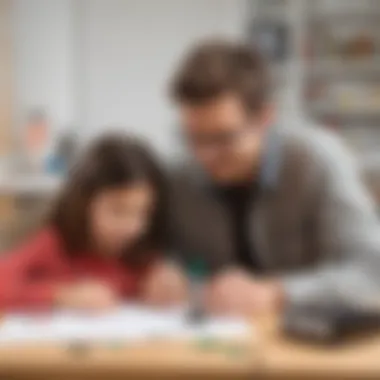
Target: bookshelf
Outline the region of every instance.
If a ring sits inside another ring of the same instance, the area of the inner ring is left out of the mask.
[[[282,105],[284,116],[280,118],[286,123],[297,123],[293,120],[302,120],[304,125],[317,123],[333,130],[341,136],[357,155],[364,173],[380,190],[380,0],[249,0],[250,15],[248,29],[248,39],[261,47],[261,41],[252,25],[260,25],[267,35],[272,33],[271,37],[266,38],[263,50],[267,57],[273,72],[273,92]],[[285,30],[286,38],[277,38],[275,30],[279,27]],[[281,56],[274,52],[285,52]]]

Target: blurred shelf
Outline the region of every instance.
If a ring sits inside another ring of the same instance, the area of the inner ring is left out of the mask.
[[[63,179],[57,176],[41,174],[18,174],[14,175],[10,174],[0,174],[0,195],[23,196],[37,195],[40,196],[48,196],[57,192],[60,188]]]
[[[363,123],[367,125],[375,124],[374,125],[380,124],[380,106],[378,107],[373,106],[373,107],[364,108],[358,107],[355,109],[353,104],[350,108],[347,105],[347,109],[343,109],[342,105],[337,105],[332,102],[324,101],[312,101],[306,104],[306,113],[310,116],[317,119],[323,119],[330,118],[335,119],[348,124]]]
[[[312,23],[320,24],[333,23],[334,25],[340,23],[348,23],[355,27],[364,23],[376,23],[380,21],[380,13],[377,6],[375,10],[356,11],[328,12],[321,12],[309,13],[308,20]]]
[[[314,77],[322,77],[330,79],[369,78],[376,76],[380,76],[380,58],[375,59],[370,61],[366,60],[359,60],[355,61],[352,59],[353,63],[347,63],[347,60],[339,60],[339,59],[320,61],[318,63],[310,64],[306,70],[307,75]]]

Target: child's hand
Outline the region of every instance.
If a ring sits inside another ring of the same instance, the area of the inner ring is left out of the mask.
[[[56,296],[56,301],[59,306],[65,308],[93,311],[102,311],[111,309],[118,304],[118,299],[115,293],[111,288],[100,282],[90,281],[92,282],[85,282],[80,284],[64,286],[57,291]]]
[[[188,280],[183,270],[177,265],[173,263],[164,262],[155,266],[149,273],[143,285],[141,295],[144,302],[153,306],[171,306],[185,302],[188,291]]]

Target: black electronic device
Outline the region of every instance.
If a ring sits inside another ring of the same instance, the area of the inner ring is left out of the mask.
[[[282,322],[282,331],[287,337],[312,343],[333,344],[338,344],[353,339],[369,336],[377,330],[380,330],[380,310],[367,307],[359,307],[338,302],[329,304],[299,306],[293,305],[288,307],[284,314]]]

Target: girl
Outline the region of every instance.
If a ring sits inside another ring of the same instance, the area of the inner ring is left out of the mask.
[[[93,310],[110,308],[127,298],[163,299],[161,294],[147,284],[152,283],[148,277],[153,276],[156,285],[157,274],[152,274],[160,261],[158,253],[162,247],[164,232],[165,191],[162,176],[154,161],[143,147],[134,141],[119,135],[107,135],[96,141],[73,168],[46,226],[24,246],[8,255],[0,263],[0,309],[36,309],[58,307]],[[171,276],[175,290],[182,279]],[[169,295],[174,300],[180,293]]]

